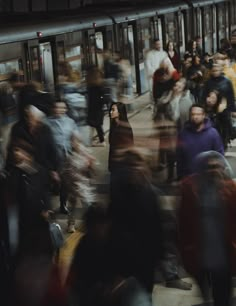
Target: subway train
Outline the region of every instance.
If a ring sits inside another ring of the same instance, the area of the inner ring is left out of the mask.
[[[78,70],[83,77],[87,66],[93,64],[103,66],[103,52],[106,48],[112,52],[120,52],[121,56],[128,58],[131,64],[134,83],[134,91],[139,95],[147,91],[147,85],[145,79],[145,53],[151,46],[153,39],[158,37],[162,40],[164,47],[169,40],[174,42],[180,54],[183,55],[189,40],[197,36],[202,37],[203,52],[215,53],[218,49],[222,38],[232,39],[235,32],[234,25],[236,25],[236,0],[191,0],[168,2],[168,0],[156,5],[125,6],[100,8],[85,8],[63,16],[42,16],[37,14],[26,17],[19,16],[12,21],[6,18],[0,30],[0,82],[6,80],[11,72],[18,72],[23,81],[36,81],[41,82],[45,90],[53,92],[58,78],[57,65],[59,61],[68,61],[74,70]]]

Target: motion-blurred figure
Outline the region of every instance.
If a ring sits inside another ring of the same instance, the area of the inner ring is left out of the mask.
[[[179,210],[179,233],[180,249],[184,265],[187,271],[196,278],[205,299],[209,298],[209,289],[212,288],[212,295],[215,306],[226,306],[230,305],[231,290],[231,279],[236,267],[236,225],[235,221],[236,215],[236,207],[235,203],[236,191],[236,184],[231,178],[231,171],[230,167],[222,155],[213,151],[200,153],[196,159],[196,170],[195,174],[186,178],[182,183],[181,194],[182,198]]]
[[[78,132],[74,131],[70,138],[71,144],[71,151],[66,158],[62,169],[61,176],[62,183],[66,191],[70,205],[70,213],[68,217],[68,226],[67,231],[71,233],[75,232],[75,220],[74,211],[77,203],[79,203],[87,208],[90,205],[95,202],[95,191],[91,184],[90,180],[95,174],[95,158],[91,155],[87,149],[83,144],[80,136]]]

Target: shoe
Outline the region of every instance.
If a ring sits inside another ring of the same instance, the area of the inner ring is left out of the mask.
[[[59,212],[62,214],[69,214],[69,211],[67,207],[65,206],[67,205],[61,205],[60,208]]]
[[[93,141],[92,144],[93,147],[105,147],[106,146],[106,142],[105,141],[103,142],[99,142]]]
[[[75,233],[76,232],[75,225],[73,224],[69,224],[67,230],[68,233]]]
[[[178,279],[173,279],[175,280],[167,281],[166,283],[166,287],[168,288],[172,288],[184,290],[191,290],[192,286],[192,284],[182,281],[184,280]]]

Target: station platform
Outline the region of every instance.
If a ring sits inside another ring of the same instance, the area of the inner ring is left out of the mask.
[[[128,115],[131,126],[133,130],[135,143],[144,153],[151,156],[151,163],[156,163],[158,158],[157,154],[158,148],[158,141],[155,137],[153,130],[152,111],[150,107],[149,93],[135,99],[133,108],[129,111]],[[192,290],[186,291],[178,289],[167,288],[161,278],[157,277],[157,281],[153,293],[153,306],[213,306],[212,301],[204,302],[199,289],[194,279],[193,279],[184,271],[180,274],[183,280],[193,284]],[[82,221],[82,216],[86,208],[78,206],[76,214],[76,222],[77,231],[72,234],[66,233],[67,219],[66,215],[57,214],[56,219],[62,227],[65,237],[65,243],[60,252],[59,261],[62,268],[63,266],[63,278],[65,279],[76,246],[83,234],[80,230],[80,225]],[[90,147],[91,152],[97,158],[97,174],[92,183],[96,188],[97,192],[97,198],[99,202],[109,203],[109,181],[110,177],[107,166],[109,147],[108,142],[106,147]],[[156,182],[163,192],[161,204],[161,209],[165,210],[168,214],[175,211],[179,201],[178,188],[175,184],[168,186],[164,183],[166,178],[166,169],[154,173]],[[236,174],[236,141],[234,140],[225,155]],[[109,118],[107,113],[104,120],[104,129],[106,133],[105,137],[107,142],[109,127]],[[233,296],[236,296],[236,281],[234,278],[233,283]],[[236,298],[233,298],[232,305],[236,305]]]

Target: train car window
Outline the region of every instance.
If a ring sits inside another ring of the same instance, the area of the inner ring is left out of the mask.
[[[81,50],[81,46],[79,45],[75,46],[71,46],[66,48],[65,51],[65,56],[66,60],[71,66],[74,71],[82,72],[82,61]]]
[[[41,80],[40,68],[39,55],[39,50],[38,46],[34,47],[30,47],[30,51],[31,67],[31,78],[32,80],[40,82]]]
[[[96,47],[97,63],[99,68],[102,68],[103,66],[103,58],[104,46],[103,33],[101,32],[96,32],[95,35]]]
[[[128,28],[124,27],[126,28],[123,28],[123,48],[124,46],[123,52],[123,56],[126,58],[130,58],[129,40],[128,37]],[[121,45],[122,47],[122,44]]]
[[[201,11],[201,10],[200,8],[201,7],[197,8],[196,17],[197,15],[196,22],[196,31],[197,29],[196,35],[202,37],[201,29],[202,27]]]
[[[57,56],[58,62],[66,61],[65,60],[65,54],[64,43],[63,41],[59,41],[58,43],[57,41]]]
[[[138,43],[138,48],[139,60],[142,61],[144,59],[143,54],[144,45],[143,36],[143,30],[140,24],[137,27]]]
[[[96,52],[96,43],[95,34],[91,34],[90,36],[89,34],[89,47],[90,63],[94,65],[98,64],[97,63]]]
[[[174,15],[175,14],[167,14],[166,17],[166,41],[174,41],[172,42],[179,43],[176,41],[178,37],[177,28],[176,19]]]
[[[112,30],[108,30],[106,33],[106,45],[107,43],[106,49],[112,52],[110,53],[113,53],[113,38],[112,40],[113,35]]]
[[[0,82],[8,79],[10,74],[14,72],[15,72],[19,73],[20,77],[20,78],[23,82],[24,75],[22,67],[22,60],[20,59],[13,59],[6,62],[0,62]]]
[[[219,40],[222,40],[220,39],[225,38],[225,22],[226,22],[225,18],[225,14],[224,7],[223,5],[219,5],[218,8],[218,22],[217,20],[218,24],[219,36]]]

